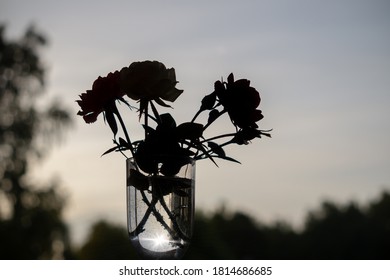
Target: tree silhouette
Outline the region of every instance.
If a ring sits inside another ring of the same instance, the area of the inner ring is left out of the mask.
[[[42,98],[45,81],[45,71],[39,56],[39,49],[46,44],[46,38],[32,27],[28,28],[23,36],[19,40],[13,41],[5,39],[5,26],[0,26],[0,249],[0,259],[24,259],[53,258],[60,257],[63,252],[69,245],[67,230],[61,216],[65,201],[58,191],[55,183],[44,186],[33,185],[26,176],[33,162],[41,160],[50,146],[71,122],[68,112],[60,107],[59,103],[53,103],[44,108],[37,106],[37,101]]]
[[[374,244],[372,244],[372,250],[376,253],[374,258],[383,259],[390,259],[390,202],[390,193],[383,193],[380,199],[371,203],[367,212],[368,217],[371,221],[371,226],[370,230],[372,233],[372,237],[374,241]]]
[[[90,233],[87,241],[80,249],[77,254],[78,258],[83,259],[112,259],[116,260],[123,259],[136,259],[137,255],[131,245],[126,231],[123,227],[114,225],[105,221],[97,221],[93,226]]]
[[[339,207],[332,203],[324,203],[321,210],[316,213],[312,213],[308,218],[305,232],[303,233],[307,252],[307,256],[311,259],[357,259],[366,258],[369,251],[372,240],[372,236],[370,236],[370,220],[367,219],[364,214],[356,205],[352,204],[345,207]]]

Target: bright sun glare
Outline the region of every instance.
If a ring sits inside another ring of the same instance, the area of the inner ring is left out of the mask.
[[[154,244],[157,248],[158,247],[165,245],[168,241],[164,236],[161,235],[157,236],[154,240]]]

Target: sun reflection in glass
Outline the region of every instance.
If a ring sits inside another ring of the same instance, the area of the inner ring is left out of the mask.
[[[148,247],[152,250],[158,252],[169,250],[173,249],[172,248],[172,244],[171,240],[169,240],[167,236],[163,234],[159,234],[161,235],[157,235],[151,238],[143,238],[143,240],[144,246]],[[149,244],[149,246],[147,245],[145,244]]]
[[[154,237],[153,243],[154,241],[154,246],[157,247],[157,248],[167,246],[165,245],[169,243],[169,239],[168,241],[165,236],[161,235],[160,235],[155,238]]]

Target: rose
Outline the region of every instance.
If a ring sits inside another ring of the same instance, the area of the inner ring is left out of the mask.
[[[228,113],[234,125],[235,125],[242,129],[249,128],[258,128],[256,122],[263,118],[262,111],[257,109],[261,100],[259,92],[254,88],[250,86],[250,81],[245,79],[234,81],[234,76],[230,73],[227,84],[220,81],[215,81],[215,89],[214,93],[218,98],[220,102]]]
[[[134,62],[128,67],[122,68],[120,72],[120,89],[127,94],[127,96],[134,100],[140,100],[141,105],[153,100],[163,106],[167,106],[163,100],[167,101],[174,102],[183,91],[175,88],[177,83],[174,68],[167,69],[163,63],[156,61],[144,61],[140,62]]]
[[[112,107],[113,103],[118,99],[122,98],[124,94],[120,89],[119,83],[120,73],[118,70],[113,73],[109,73],[105,78],[100,76],[93,82],[92,90],[88,90],[80,95],[80,100],[75,101],[79,104],[81,110],[78,113],[78,115],[82,115],[86,123],[92,123],[96,121],[99,114],[107,110]]]

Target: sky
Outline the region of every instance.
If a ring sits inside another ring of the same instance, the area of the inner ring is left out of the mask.
[[[33,23],[49,40],[49,45],[41,51],[47,70],[46,99],[59,98],[74,117],[74,125],[59,146],[55,147],[43,163],[34,167],[30,176],[31,180],[43,182],[55,179],[61,181],[61,188],[68,198],[65,214],[75,241],[81,242],[86,235],[91,224],[101,217],[119,224],[126,224],[125,202],[125,158],[119,154],[99,156],[112,145],[111,131],[100,116],[97,123],[88,125],[77,115],[77,96],[90,88],[96,78],[129,65],[132,61],[157,60],[163,62],[168,68],[175,67],[179,89],[185,89],[170,112],[178,122],[189,121],[197,111],[203,96],[212,92],[214,82],[234,73],[236,79],[245,78],[260,92],[262,99],[260,107],[265,117],[259,124],[261,129],[273,129],[271,138],[258,139],[249,145],[228,148],[225,152],[242,163],[220,162],[218,168],[208,161],[198,161],[196,173],[196,208],[210,213],[224,206],[231,211],[243,211],[265,224],[281,219],[299,228],[308,212],[315,209],[325,200],[344,203],[352,200],[362,204],[377,198],[383,190],[390,191],[390,3],[384,0],[276,1],[78,1],[39,1],[0,0],[0,22],[7,25],[6,36],[11,39],[20,37],[29,24]],[[129,117],[128,128],[136,138],[143,136],[138,123]],[[225,129],[227,123],[220,122],[213,127],[216,131]]]

